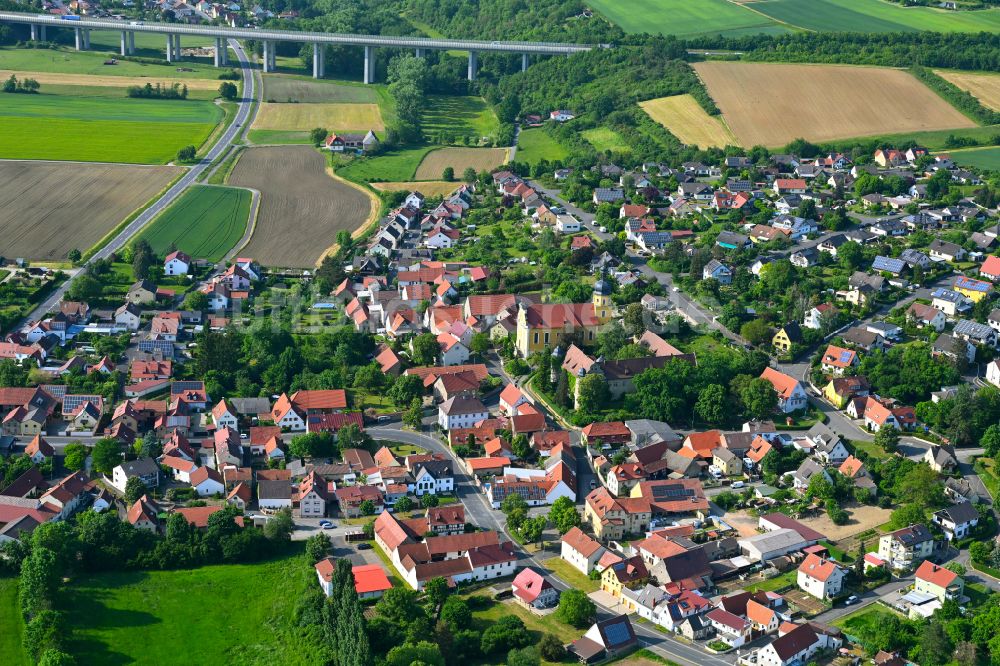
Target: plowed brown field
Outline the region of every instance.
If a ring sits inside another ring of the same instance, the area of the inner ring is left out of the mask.
[[[0,161],[0,254],[12,258],[19,257],[38,260],[64,260],[70,250],[77,249],[84,252],[94,245],[134,211],[167,186],[169,182],[182,172],[181,168],[161,166],[153,167],[107,164],[84,164],[28,161]]]
[[[309,146],[248,147],[242,154],[228,181],[232,185],[257,189],[262,193],[255,229],[249,242],[240,255],[251,256],[265,266],[296,268],[312,268],[334,242],[338,230],[354,231],[369,219],[373,204],[368,195],[356,188],[327,174],[324,156]]]

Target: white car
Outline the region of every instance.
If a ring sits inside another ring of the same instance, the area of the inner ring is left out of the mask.
[[[731,488],[736,489],[744,488],[745,484],[743,481],[736,481],[731,484]]]
[[[600,226],[599,228],[599,232],[602,233],[607,233],[607,228],[604,226]]]

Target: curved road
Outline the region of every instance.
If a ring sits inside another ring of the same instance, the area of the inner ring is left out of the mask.
[[[96,260],[106,258],[120,249],[149,222],[172,203],[192,185],[196,183],[199,176],[242,135],[248,123],[256,94],[256,81],[249,57],[237,41],[231,39],[230,44],[237,56],[242,73],[243,93],[234,119],[200,162],[193,166],[157,200],[139,215],[124,229],[86,262],[84,267]],[[41,318],[59,303],[76,277],[85,271],[80,270],[58,288],[29,314],[25,321],[37,320]]]

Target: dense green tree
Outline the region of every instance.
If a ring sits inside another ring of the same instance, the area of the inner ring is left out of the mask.
[[[101,438],[94,446],[91,453],[92,457],[92,469],[96,472],[110,477],[114,468],[121,463],[123,458],[119,442],[113,438]]]
[[[726,395],[724,387],[718,384],[710,384],[705,387],[699,392],[695,410],[700,418],[710,424],[720,424],[726,419]]]
[[[548,519],[556,528],[560,534],[565,534],[573,528],[580,525],[581,521],[580,515],[576,508],[575,504],[569,497],[559,497],[552,505],[548,515]]]
[[[748,418],[762,420],[770,417],[778,406],[778,396],[773,386],[767,379],[757,378],[749,382],[743,390],[740,396]]]
[[[126,483],[124,494],[124,499],[127,506],[131,506],[140,498],[148,492],[148,488],[139,477],[135,476],[129,478]]]
[[[315,563],[327,557],[330,549],[331,543],[330,537],[322,532],[311,536],[306,541],[306,553],[311,562]]]
[[[585,413],[592,413],[600,410],[610,401],[610,393],[607,382],[603,376],[599,374],[593,373],[585,376],[579,380],[577,389],[578,395],[578,408]]]
[[[64,448],[64,466],[71,471],[78,471],[84,468],[89,451],[85,445],[77,443],[71,443]]]
[[[560,620],[575,627],[582,628],[591,625],[596,617],[596,607],[593,601],[583,591],[576,589],[568,589],[561,593],[557,610],[555,615]]]

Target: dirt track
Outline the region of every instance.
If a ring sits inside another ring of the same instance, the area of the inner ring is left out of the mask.
[[[353,232],[369,218],[373,203],[366,194],[353,186],[331,178],[325,173],[325,157],[309,146],[250,147],[244,151],[229,179],[229,184],[256,189],[261,192],[261,201],[255,229],[251,239],[240,255],[251,256],[268,267],[312,268],[334,242],[337,232],[343,229]]]
[[[134,211],[167,186],[183,170],[175,167],[150,167],[108,164],[91,164],[19,161],[0,161],[0,255],[10,258],[20,257],[38,260],[64,260],[70,250],[77,249],[84,252],[94,245]]]

